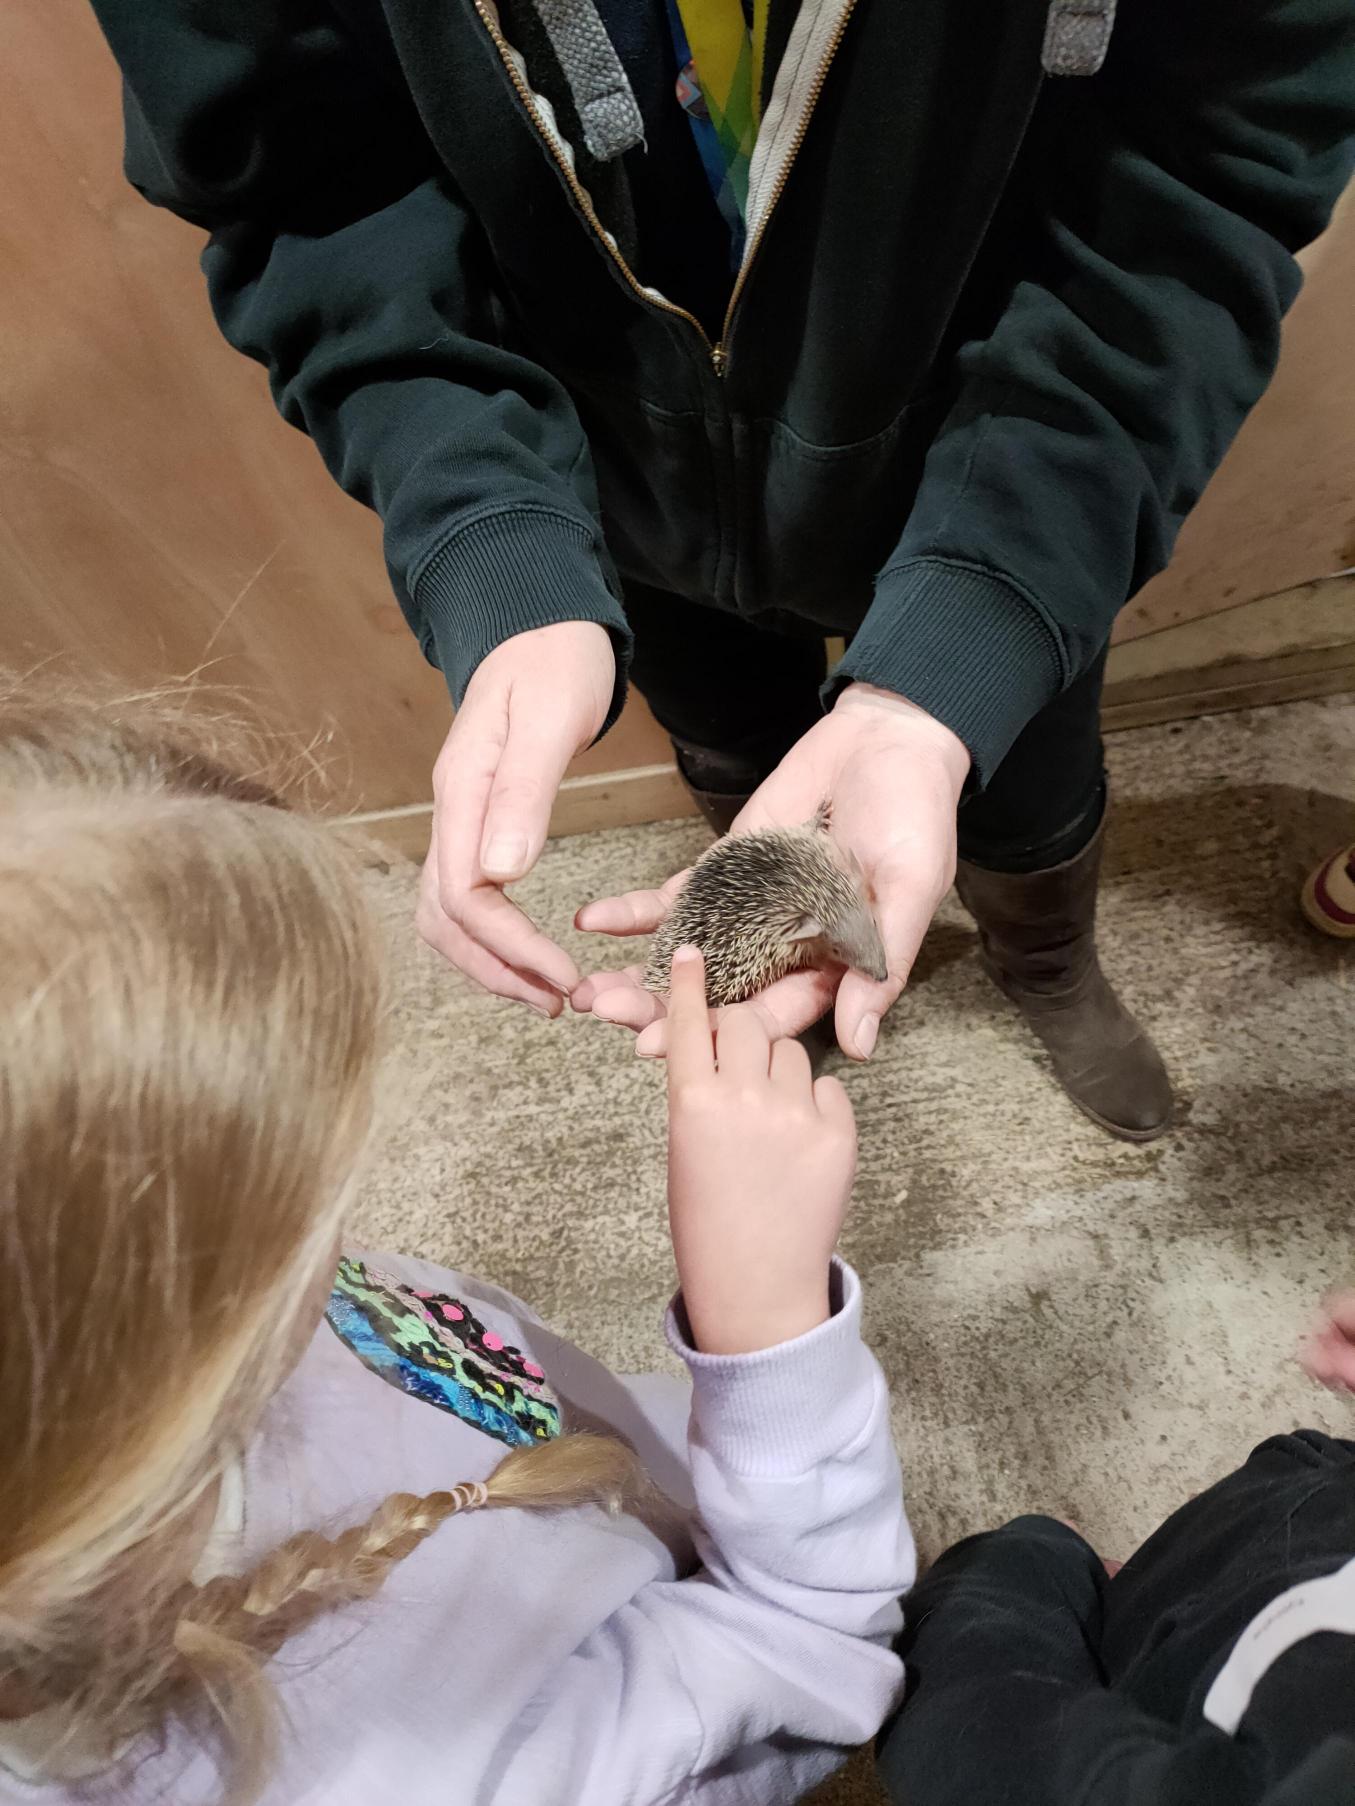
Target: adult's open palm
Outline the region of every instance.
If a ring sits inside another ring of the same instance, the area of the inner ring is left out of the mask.
[[[887,956],[889,977],[882,983],[837,967],[807,970],[780,980],[753,1001],[773,1036],[797,1035],[832,1007],[839,1044],[851,1058],[869,1058],[883,1016],[900,994],[934,911],[954,878],[956,811],[969,763],[965,747],[949,729],[900,697],[861,684],[845,689],[833,711],[801,738],[736,819],[732,833],[806,823],[826,797],[831,802],[833,836],[858,858],[867,879]],[[665,1002],[644,989],[642,965],[593,974],[572,993],[573,1006],[638,1032],[637,1053],[658,1056],[666,1050]],[[590,903],[577,914],[579,928],[621,938],[653,933],[664,920],[687,875],[684,870],[658,889],[636,891]]]

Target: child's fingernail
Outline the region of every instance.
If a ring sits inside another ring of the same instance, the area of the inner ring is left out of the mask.
[[[861,1059],[869,1059],[876,1045],[880,1027],[880,1017],[871,1014],[864,1017],[859,1024],[856,1039],[857,1051]]]
[[[688,963],[701,958],[700,949],[694,945],[688,944],[678,947],[673,956],[673,965]]]

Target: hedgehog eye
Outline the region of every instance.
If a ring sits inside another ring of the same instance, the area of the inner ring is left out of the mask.
[[[803,916],[792,929],[788,937],[791,942],[800,942],[816,939],[824,935],[825,931],[823,924],[813,915]]]

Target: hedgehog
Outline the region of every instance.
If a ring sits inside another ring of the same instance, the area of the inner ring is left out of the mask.
[[[830,809],[825,802],[810,821],[796,828],[764,830],[720,839],[698,859],[651,946],[645,977],[646,988],[660,995],[667,994],[672,957],[678,947],[689,944],[699,947],[705,957],[707,994],[712,1006],[723,1006],[746,1000],[785,975],[832,960],[882,982],[887,976],[886,958],[859,863],[829,836]]]

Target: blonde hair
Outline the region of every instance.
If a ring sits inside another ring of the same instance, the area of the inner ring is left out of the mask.
[[[383,987],[378,939],[347,856],[325,827],[279,808],[250,731],[173,695],[118,700],[0,679],[0,1340],[0,1671],[114,1752],[135,1734],[184,1713],[220,1735],[229,1806],[255,1801],[275,1759],[279,1717],[263,1663],[317,1614],[376,1591],[390,1568],[460,1509],[618,1501],[634,1480],[633,1456],[617,1442],[578,1435],[508,1455],[485,1483],[388,1498],[367,1521],[330,1538],[307,1531],[243,1575],[193,1587],[175,1559],[296,1355],[334,1261],[345,1192],[369,1132]]]

